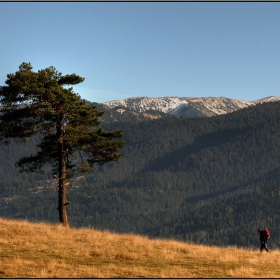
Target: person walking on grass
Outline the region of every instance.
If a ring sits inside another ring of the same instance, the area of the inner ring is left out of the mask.
[[[258,228],[258,231],[260,235],[260,239],[261,243],[260,251],[261,253],[264,248],[267,252],[271,252],[268,250],[267,243],[267,242],[270,237],[270,235],[265,232],[267,231],[260,228]]]

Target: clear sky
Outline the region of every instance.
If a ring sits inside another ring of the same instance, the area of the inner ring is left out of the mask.
[[[79,93],[82,98],[95,102],[103,102],[139,96],[158,97],[172,96],[185,97],[225,97],[252,101],[272,95],[280,96],[280,2],[0,2],[0,24],[1,28],[0,59],[0,85],[4,85],[7,74],[17,71],[21,62],[31,62],[35,71],[53,66],[63,74],[75,73],[86,78],[83,83],[74,87],[75,92]]]

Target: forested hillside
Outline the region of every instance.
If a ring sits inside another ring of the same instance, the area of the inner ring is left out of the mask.
[[[280,159],[280,102],[272,102],[254,106],[225,115],[208,118],[177,118],[169,116],[160,119],[138,122],[115,122],[104,129],[123,129],[126,145],[121,151],[123,155],[119,163],[96,168],[96,172],[86,178],[80,177],[70,184],[68,197],[71,204],[68,209],[70,226],[87,226],[119,232],[139,233],[151,236],[171,238],[205,244],[251,246],[259,246],[257,227],[268,226],[271,231],[271,247],[280,246],[280,209],[278,205],[279,197]],[[1,217],[22,218],[32,220],[57,221],[57,189],[49,173],[44,175],[32,174],[19,174],[13,165],[17,158],[33,149],[36,139],[32,139],[31,143],[1,147],[0,165],[1,169],[1,196],[0,203]]]

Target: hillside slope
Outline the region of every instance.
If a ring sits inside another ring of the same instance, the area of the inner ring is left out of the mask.
[[[0,277],[5,278],[139,278],[262,278],[276,278],[280,276],[280,254],[278,250],[272,251],[267,258],[260,254],[258,249],[251,250],[234,247],[227,247],[223,248],[202,246],[168,240],[155,239],[129,234],[121,235],[106,231],[99,231],[91,229],[71,229],[43,223],[35,224],[22,221],[0,219]]]
[[[72,226],[90,226],[103,230],[108,229],[115,232],[143,234],[154,237],[174,238],[182,241],[223,246],[232,245],[255,247],[258,242],[258,235],[256,229],[260,226],[268,226],[272,232],[271,247],[276,249],[280,244],[280,210],[278,204],[279,198],[280,160],[280,102],[271,102],[257,105],[228,114],[209,118],[177,118],[170,116],[156,120],[135,123],[127,122],[109,124],[106,128],[123,130],[127,144],[122,150],[123,156],[119,163],[96,168],[96,172],[85,178],[81,177],[70,183],[68,199],[72,203],[69,207],[69,221]],[[35,177],[40,175],[17,174],[16,169],[12,167],[14,157],[24,153],[33,146],[19,146],[1,147],[2,155],[0,163],[4,170],[0,181],[1,187],[0,210],[4,217],[49,221],[54,222],[58,221],[57,212],[57,191],[54,180],[47,173],[45,177]]]
[[[228,115],[211,118],[189,120],[172,118],[123,127],[127,143],[121,163],[105,169],[94,178],[87,178],[88,185],[101,186],[107,190],[100,196],[101,190],[91,193],[92,197],[98,195],[102,201],[95,200],[94,208],[100,216],[92,217],[96,222],[118,231],[130,231],[164,237],[170,237],[204,244],[254,246],[256,239],[256,229],[260,226],[270,226],[273,232],[272,245],[278,247],[280,239],[278,221],[280,217],[278,204],[279,194],[278,190],[280,154],[279,102],[251,107]],[[111,213],[117,218],[113,219]]]

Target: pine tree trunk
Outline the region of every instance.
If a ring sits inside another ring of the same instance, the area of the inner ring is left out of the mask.
[[[59,188],[58,207],[60,223],[64,226],[67,227],[69,227],[67,212],[66,207],[67,207],[66,202],[67,202],[66,195],[67,192],[66,187],[66,166],[65,161],[62,157],[62,168],[59,168]]]
[[[63,144],[63,136],[62,121],[61,118],[58,122],[57,128],[58,146],[58,167],[59,179],[58,204],[59,218],[61,225],[66,226],[64,227],[69,227],[69,226],[66,207],[67,207],[67,203],[66,194],[67,193],[66,186],[67,171]]]

